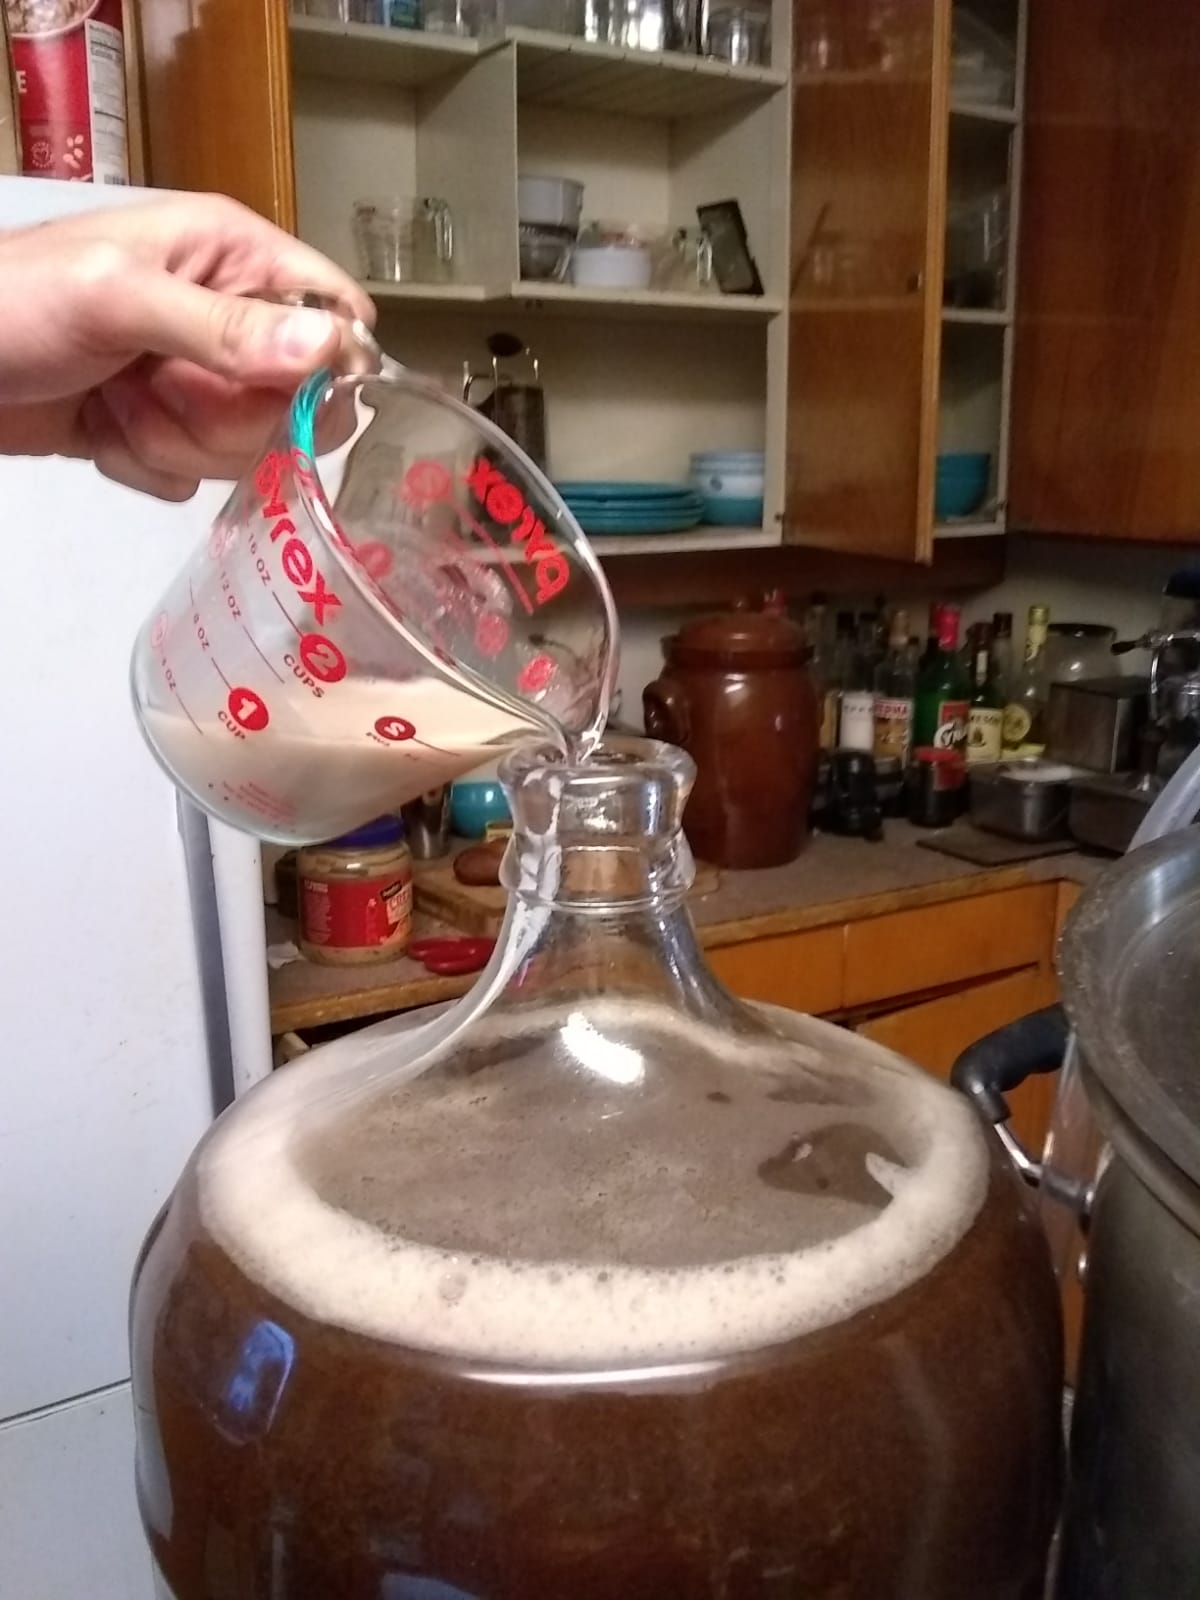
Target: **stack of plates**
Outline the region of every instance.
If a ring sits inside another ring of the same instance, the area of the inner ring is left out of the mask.
[[[673,484],[634,482],[572,482],[556,483],[557,489],[587,535],[647,535],[685,531],[694,527],[701,521],[702,503],[701,495],[689,487]]]

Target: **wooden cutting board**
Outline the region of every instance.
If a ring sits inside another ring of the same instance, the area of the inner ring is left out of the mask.
[[[464,885],[455,877],[451,862],[417,863],[414,870],[414,901],[416,909],[467,934],[483,937],[494,937],[499,933],[509,896],[503,887],[477,887]],[[688,897],[692,899],[712,893],[719,885],[721,873],[715,866],[697,862],[695,882]]]

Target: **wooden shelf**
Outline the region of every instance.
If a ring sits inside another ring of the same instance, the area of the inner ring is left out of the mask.
[[[778,548],[781,544],[781,529],[745,528],[702,525],[686,532],[661,535],[589,536],[588,542],[595,554],[605,559],[656,555],[768,548]]]
[[[644,317],[661,320],[766,320],[782,312],[785,304],[780,297],[649,290],[595,289],[551,282],[517,281],[510,286],[510,298],[524,309],[537,309],[549,314],[567,314],[578,311],[620,318]]]
[[[889,313],[906,310],[920,316],[924,307],[920,293],[905,294],[837,295],[799,294],[791,301],[791,310],[797,314],[824,313],[832,314]]]
[[[292,62],[297,74],[361,82],[385,83],[412,89],[465,69],[486,47],[477,40],[407,29],[339,22],[314,17],[292,16],[289,20]]]
[[[507,286],[443,283],[363,281],[363,286],[380,305],[407,303],[437,303],[466,307],[511,307],[523,311],[563,317],[581,313],[618,320],[681,321],[767,321],[785,308],[778,298],[665,291],[595,290],[565,284],[517,281]]]
[[[1002,518],[995,517],[984,520],[974,520],[970,518],[934,524],[934,537],[938,539],[995,537],[1006,533],[1006,524]]]
[[[967,308],[945,307],[942,312],[943,323],[963,325],[994,327],[1006,327],[1013,321],[1011,312],[1002,309],[986,308]]]
[[[768,98],[788,84],[788,72],[764,67],[736,67],[711,59],[674,52],[655,53],[591,43],[570,36],[520,28],[508,28],[505,37],[516,46],[518,100],[583,112],[603,112],[667,120],[702,114]]]
[[[895,87],[908,90],[919,84],[930,84],[930,74],[911,71],[899,71],[877,67],[865,68],[834,68],[826,70],[797,70],[793,80],[796,90],[814,88]]]
[[[962,119],[1008,126],[1015,126],[1021,118],[1015,106],[999,106],[950,98],[950,115]]]
[[[485,304],[504,297],[502,293],[480,285],[449,283],[395,282],[362,279],[361,284],[376,302],[441,302],[451,304]]]

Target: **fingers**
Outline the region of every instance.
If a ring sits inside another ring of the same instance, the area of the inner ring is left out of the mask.
[[[358,282],[323,254],[227,196],[207,195],[161,202],[179,208],[170,225],[176,249],[185,231],[210,252],[214,238],[221,241],[221,258],[212,271],[201,276],[214,287],[240,294],[266,289],[285,292],[299,288],[321,291],[339,301],[351,315],[374,327],[376,307]]]
[[[284,291],[305,288],[323,291],[343,304],[351,315],[373,327],[376,314],[372,301],[355,279],[325,256],[226,195],[190,194],[159,197],[112,213],[108,235],[128,244],[145,259],[160,262],[170,271],[234,295],[269,289]]]
[[[135,453],[155,468],[191,476],[237,478],[257,460],[283,422],[287,408],[286,396],[276,390],[247,390],[180,360],[161,362],[151,359],[135,364],[101,387],[108,407]]]
[[[343,322],[327,311],[278,305],[252,298],[218,293],[161,270],[136,268],[121,294],[111,296],[96,309],[97,331],[114,349],[143,351],[165,357],[181,357],[220,376],[250,387],[289,389],[314,370],[335,360],[343,334]]]
[[[98,470],[105,476],[128,487],[167,501],[186,501],[198,489],[198,477],[179,474],[150,465],[137,455],[101,395],[93,394],[86,399],[80,411],[80,424],[87,450]]]

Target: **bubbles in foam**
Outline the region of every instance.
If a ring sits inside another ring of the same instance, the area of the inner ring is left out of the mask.
[[[790,1248],[774,1248],[677,1267],[639,1264],[636,1250],[613,1249],[611,1259],[538,1257],[497,1249],[452,1249],[424,1241],[397,1216],[395,1228],[381,1228],[319,1192],[300,1130],[324,1096],[327,1127],[340,1115],[391,1114],[382,1079],[365,1093],[352,1087],[357,1074],[335,1051],[278,1074],[239,1107],[200,1150],[196,1171],[203,1225],[249,1276],[307,1315],[374,1338],[463,1360],[561,1370],[700,1361],[770,1346],[835,1324],[915,1283],[952,1249],[971,1225],[987,1191],[988,1163],[983,1134],[968,1103],[882,1049],[810,1018],[773,1010],[770,1020],[786,1040],[738,1040],[732,1072],[776,1083],[786,1061],[805,1094],[805,1143],[840,1125],[853,1101],[855,1122],[876,1131],[890,1154],[867,1149],[860,1159],[862,1184],[885,1198],[843,1207],[837,1231]],[[730,1055],[730,1036],[658,1010],[634,1020],[671,1040],[674,1058],[688,1063],[719,1047]],[[418,1149],[441,1116],[452,1125],[457,1114],[452,1090],[430,1099]],[[601,1030],[631,1023],[629,1008],[588,1008]],[[797,1116],[794,1097],[770,1113],[789,1128]],[[494,1021],[489,1040],[502,1047],[512,1025],[508,1017]],[[547,1211],[579,1201],[565,1196],[550,1196]],[[845,1095],[821,1094],[830,1081],[845,1087]],[[407,1147],[397,1145],[395,1161],[410,1160]]]

